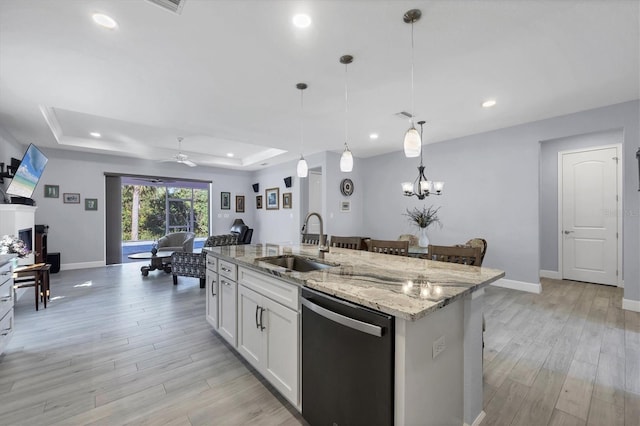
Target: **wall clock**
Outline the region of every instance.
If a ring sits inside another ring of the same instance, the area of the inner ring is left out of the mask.
[[[351,196],[353,193],[354,189],[354,185],[351,179],[346,178],[341,181],[340,185],[340,189],[341,193],[345,196]]]

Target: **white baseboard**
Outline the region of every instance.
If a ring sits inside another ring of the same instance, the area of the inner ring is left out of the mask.
[[[636,300],[626,299],[623,298],[622,305],[622,309],[636,312],[640,312],[640,301]]]
[[[519,281],[511,280],[502,278],[497,281],[491,284],[492,285],[498,287],[513,289],[527,292],[531,293],[540,294],[542,290],[540,283],[531,283]]]
[[[478,415],[474,421],[471,426],[479,426],[482,422],[486,414],[484,411],[481,411]],[[470,426],[466,423],[464,423],[464,426]]]
[[[61,264],[60,269],[62,271],[67,270],[71,270],[91,268],[101,267],[105,266],[105,262],[103,261],[93,261],[93,262],[71,263],[65,264]]]
[[[558,271],[544,270],[540,270],[538,275],[542,278],[546,278],[553,279],[561,280],[562,279],[561,275]]]

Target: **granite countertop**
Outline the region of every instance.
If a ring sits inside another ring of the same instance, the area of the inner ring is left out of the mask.
[[[412,321],[417,320],[467,294],[488,285],[506,275],[501,270],[454,264],[407,257],[387,255],[332,247],[322,260],[318,260],[318,248],[314,245],[294,245],[259,244],[255,245],[220,246],[203,249],[219,258],[236,262],[240,266],[244,266],[282,278],[292,283],[305,286],[397,317]],[[259,260],[264,257],[284,255],[293,254],[311,258],[335,266],[325,269],[308,272],[296,272]]]

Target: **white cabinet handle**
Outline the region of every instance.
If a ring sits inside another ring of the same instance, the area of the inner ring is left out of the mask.
[[[231,272],[231,269],[225,268],[226,267],[221,267],[221,270],[227,272]]]
[[[214,286],[216,282],[214,278],[211,282],[211,293],[214,298],[216,294],[214,291],[215,287]]]
[[[9,297],[0,298],[0,302],[8,302],[12,300],[11,296],[7,296]]]
[[[222,279],[221,283],[226,286],[231,286],[231,285],[230,283],[223,280]]]

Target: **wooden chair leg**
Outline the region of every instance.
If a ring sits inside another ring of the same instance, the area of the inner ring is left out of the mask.
[[[205,288],[206,282],[205,278],[200,278],[200,288]]]
[[[173,275],[173,284],[176,285],[178,284],[178,277],[177,275]]]

